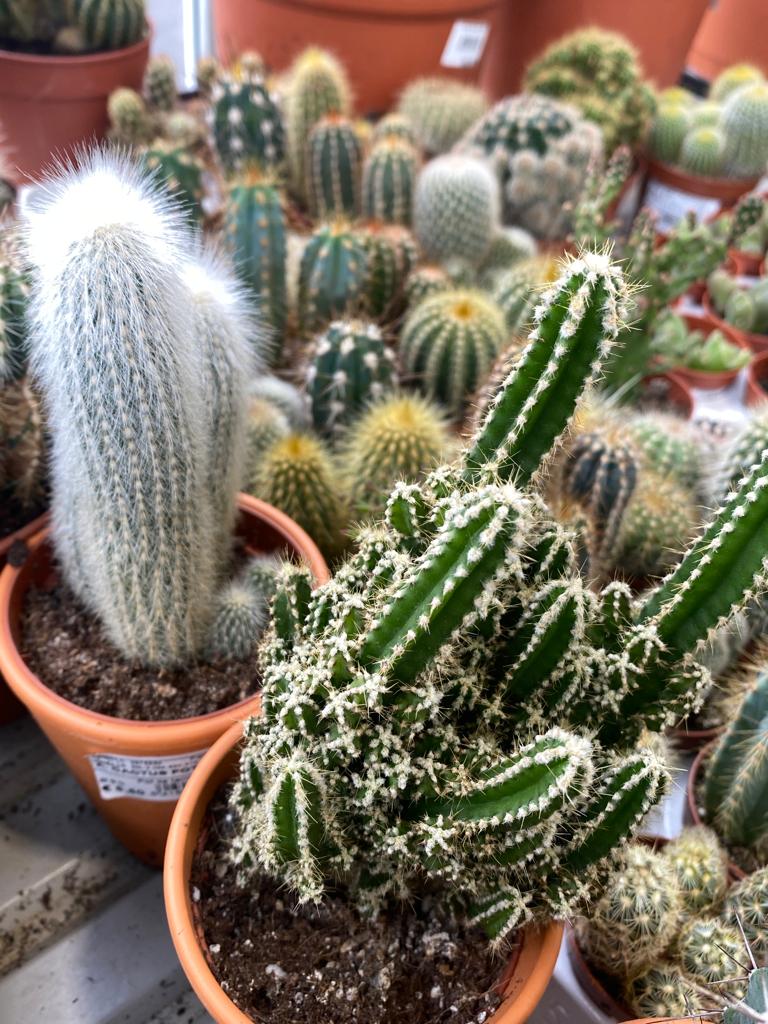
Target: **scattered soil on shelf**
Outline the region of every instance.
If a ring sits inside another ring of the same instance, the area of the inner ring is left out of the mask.
[[[98,713],[131,720],[162,721],[188,718],[222,710],[260,690],[260,678],[252,659],[237,661],[200,662],[178,669],[149,668],[125,659],[108,640],[98,619],[84,607],[67,587],[59,583],[51,589],[29,589],[22,612],[21,655],[27,665],[53,692],[79,706]]]
[[[502,1002],[495,986],[505,962],[490,954],[486,936],[441,913],[437,904],[383,914],[373,921],[362,920],[340,892],[329,894],[319,907],[297,909],[291,894],[263,876],[241,888],[227,853],[232,824],[223,786],[212,803],[192,865],[191,895],[206,942],[212,970],[229,998],[254,1021],[269,1020],[270,1024],[444,1024],[484,1024]]]

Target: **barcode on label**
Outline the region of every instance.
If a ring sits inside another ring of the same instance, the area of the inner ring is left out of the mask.
[[[484,51],[491,26],[486,22],[455,21],[452,26],[441,57],[441,66],[449,68],[467,68],[476,66],[481,59]]]
[[[132,798],[153,802],[174,801],[178,799],[191,773],[205,752],[201,750],[168,757],[133,757],[108,754],[95,754],[89,755],[101,798],[105,800]]]
[[[650,179],[647,184],[643,204],[656,215],[656,226],[659,231],[669,233],[689,212],[693,212],[698,221],[703,221],[720,210],[721,204],[717,199],[691,194],[662,183],[654,179]]]

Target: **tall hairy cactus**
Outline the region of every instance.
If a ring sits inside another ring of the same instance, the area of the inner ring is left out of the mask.
[[[363,150],[352,122],[348,119],[332,113],[321,119],[312,129],[307,140],[306,177],[304,188],[312,215],[316,218],[326,219],[336,215],[354,217],[359,211]]]
[[[210,621],[213,593],[221,567],[224,522],[230,523],[235,494],[223,493],[236,476],[226,439],[238,433],[242,340],[239,313],[228,279],[208,280],[208,268],[190,268],[190,244],[176,213],[147,178],[122,156],[95,151],[75,170],[64,171],[28,209],[28,249],[34,271],[32,368],[44,395],[53,441],[53,529],[55,546],[67,581],[101,619],[115,645],[127,656],[149,664],[179,664],[199,653]],[[190,292],[189,275],[204,279]]]

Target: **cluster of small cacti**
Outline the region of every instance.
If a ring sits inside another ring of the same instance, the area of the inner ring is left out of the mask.
[[[404,90],[399,100],[398,109],[419,145],[430,156],[444,154],[451,150],[464,134],[486,111],[488,103],[484,93],[476,87],[465,85],[446,78],[423,78],[411,82]]]
[[[741,331],[756,334],[768,334],[768,278],[764,277],[756,278],[750,286],[745,287],[743,283],[723,269],[717,269],[709,277],[707,282],[710,301],[715,312],[729,324]]]
[[[750,362],[750,353],[734,343],[718,328],[707,330],[698,328],[690,329],[684,317],[669,311],[658,323],[651,339],[651,349],[658,367],[661,371],[678,367],[709,373],[720,373],[739,370]]]
[[[77,54],[125,48],[138,42],[146,35],[147,25],[144,0],[68,0],[67,4],[56,0],[6,0],[0,7],[0,38],[7,40],[19,49],[33,49],[38,52],[42,47],[59,54]]]

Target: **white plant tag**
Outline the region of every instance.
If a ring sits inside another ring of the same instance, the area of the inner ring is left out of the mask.
[[[453,23],[441,57],[441,66],[448,68],[470,68],[476,66],[482,57],[490,31],[490,25],[486,22],[465,21],[459,20]]]
[[[105,800],[132,798],[153,802],[174,801],[178,799],[191,773],[206,751],[202,750],[168,757],[133,757],[108,754],[93,754],[89,755],[101,798]]]
[[[660,232],[669,233],[688,212],[693,212],[699,222],[718,212],[721,207],[720,200],[691,194],[662,183],[654,179],[649,179],[642,205],[648,207],[656,216],[656,227]]]

